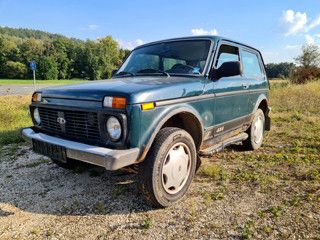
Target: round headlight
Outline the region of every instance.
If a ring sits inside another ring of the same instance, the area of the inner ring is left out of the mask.
[[[33,114],[34,119],[38,126],[39,125],[41,124],[41,120],[38,108],[35,108]]]
[[[107,130],[109,135],[111,139],[115,141],[115,140],[119,140],[121,136],[122,131],[121,126],[121,125],[118,119],[114,117],[109,117],[106,124]]]

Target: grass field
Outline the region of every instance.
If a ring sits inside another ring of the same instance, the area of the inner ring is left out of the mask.
[[[125,185],[116,185],[116,181],[125,182],[132,181],[132,176],[120,177],[95,171],[70,173],[54,167],[49,161],[41,158],[35,158],[25,149],[18,151],[21,142],[17,129],[32,124],[28,115],[29,96],[8,96],[0,97],[0,159],[11,159],[2,163],[9,169],[3,172],[11,180],[16,171],[20,171],[24,179],[28,179],[27,187],[23,186],[17,190],[18,186],[9,180],[4,190],[7,194],[3,207],[28,219],[33,225],[23,225],[23,230],[12,230],[9,225],[21,221],[14,215],[0,219],[0,239],[2,230],[7,239],[13,236],[24,238],[45,238],[48,230],[52,236],[76,237],[82,238],[89,235],[102,239],[112,236],[116,238],[124,235],[133,239],[149,239],[155,236],[168,236],[172,239],[183,235],[195,238],[254,239],[319,239],[320,231],[320,80],[303,85],[291,85],[285,82],[272,83],[270,95],[272,126],[272,130],[266,133],[263,147],[256,151],[243,151],[239,145],[232,146],[210,158],[203,158],[203,163],[185,200],[168,209],[154,211],[144,206],[143,201],[136,188]],[[45,204],[55,199],[56,203],[47,208]],[[31,202],[19,200],[21,194]],[[87,194],[86,189],[96,189]],[[61,180],[60,185],[55,184],[57,179]],[[45,190],[41,179],[45,179]],[[111,225],[114,221],[120,225]],[[71,233],[70,228],[77,229]],[[37,184],[41,187],[30,187]],[[65,196],[60,195],[64,191]],[[52,177],[46,175],[51,173]]]
[[[10,95],[8,96],[0,96],[0,147],[7,144],[14,143],[18,143],[22,141],[19,135],[19,129],[23,127],[30,126],[32,122],[29,116],[29,105],[31,101],[31,96],[27,95],[21,96],[14,96]]]
[[[62,79],[60,80],[36,80],[36,84],[69,84],[85,82],[87,80],[77,79],[68,79],[64,80]],[[24,80],[18,79],[0,79],[0,85],[7,85],[24,84],[33,84],[33,80],[31,79]]]
[[[314,133],[314,130],[320,130],[312,128],[319,126],[315,123],[320,121],[320,105],[320,81],[310,83],[305,85],[289,85],[288,80],[283,80],[279,81],[271,82],[271,96],[272,116],[275,129],[276,128],[283,125],[282,121],[289,121],[285,123],[294,127],[294,123],[309,123],[308,128],[301,129],[299,124],[299,134],[303,135],[304,131],[311,132],[306,135]],[[31,123],[28,110],[28,105],[30,104],[31,96],[27,96],[0,96],[0,146],[11,143],[16,143],[22,140],[18,137],[18,129],[25,126],[29,126]],[[58,81],[64,82],[71,81],[73,83],[80,80],[55,80],[51,82]],[[302,122],[292,122],[294,118],[300,119]],[[10,80],[10,82],[17,81],[32,81],[30,80]],[[287,129],[288,133],[291,130]],[[0,82],[5,80],[0,80]]]
[[[206,159],[205,163],[201,170],[203,175],[212,180],[204,180],[208,183],[213,182],[219,187],[213,191],[199,191],[207,202],[222,200],[228,197],[236,189],[248,187],[252,198],[262,202],[256,212],[248,216],[241,227],[240,233],[242,239],[255,238],[264,239],[268,238],[275,239],[289,239],[298,236],[303,239],[310,233],[311,238],[319,239],[320,229],[316,226],[319,222],[320,196],[320,80],[303,85],[290,85],[285,82],[277,82],[271,88],[270,98],[272,110],[271,114],[272,124],[272,130],[266,134],[265,140],[262,148],[253,152],[244,152],[236,146],[229,148],[210,159]],[[268,197],[264,199],[256,199],[257,192]],[[311,212],[317,213],[315,221],[310,220]]]

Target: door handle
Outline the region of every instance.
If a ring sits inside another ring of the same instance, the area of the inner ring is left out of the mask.
[[[249,88],[249,84],[247,83],[242,83],[243,90],[244,89],[248,89]]]

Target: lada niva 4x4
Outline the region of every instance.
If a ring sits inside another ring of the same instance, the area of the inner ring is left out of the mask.
[[[33,122],[33,127],[21,129],[21,135],[32,143],[34,151],[49,157],[61,165],[68,166],[81,161],[104,167],[108,170],[115,170],[133,165],[138,166],[141,189],[149,203],[158,207],[166,207],[181,199],[187,192],[200,162],[200,155],[210,156],[233,143],[242,143],[243,147],[254,150],[262,145],[265,130],[270,130],[269,106],[268,97],[269,86],[261,53],[256,49],[238,42],[215,36],[200,36],[165,40],[142,45],[133,50],[118,71],[114,72],[112,79],[95,81],[89,83],[47,88],[34,92],[30,109]]]

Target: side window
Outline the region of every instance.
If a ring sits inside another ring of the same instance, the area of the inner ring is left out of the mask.
[[[220,47],[218,55],[218,57],[215,64],[218,69],[224,62],[234,61],[238,61],[240,60],[239,55],[239,48],[232,46],[224,44],[223,43]]]
[[[243,67],[243,73],[245,77],[250,78],[261,78],[263,74],[262,73],[262,72],[259,61],[258,56],[254,53],[246,51],[243,51],[242,55]]]

